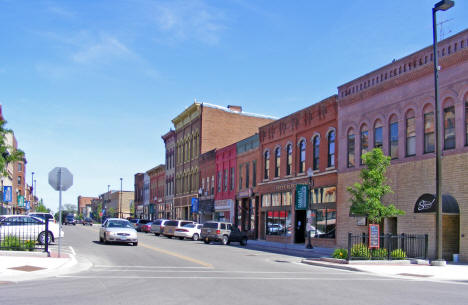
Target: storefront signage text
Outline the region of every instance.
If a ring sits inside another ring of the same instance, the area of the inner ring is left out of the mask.
[[[369,224],[369,248],[380,248],[379,229],[379,225],[377,224]]]
[[[436,212],[437,202],[436,198],[434,195],[430,194],[422,194],[424,195],[420,196],[416,202],[414,209],[414,213],[421,213]]]
[[[296,210],[306,210],[308,206],[308,201],[309,185],[299,184],[297,185],[296,186],[296,191],[295,206]]]

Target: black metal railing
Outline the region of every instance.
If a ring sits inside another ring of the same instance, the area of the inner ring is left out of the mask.
[[[407,234],[403,233],[399,235],[384,234],[379,236],[379,248],[369,248],[369,236],[365,233],[358,235],[353,235],[352,233],[348,233],[348,260],[359,259],[381,259],[394,260],[410,258],[415,259],[427,259],[428,255],[428,235]]]
[[[10,218],[5,218],[0,220],[0,250],[23,251],[41,251],[48,252],[49,245],[53,239],[52,234],[49,230],[49,225],[48,221],[40,222],[29,222],[28,219],[17,217],[12,217]],[[45,233],[49,231],[49,235]]]

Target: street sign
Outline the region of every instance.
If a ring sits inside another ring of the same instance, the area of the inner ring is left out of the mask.
[[[63,167],[56,167],[51,171],[49,172],[48,179],[50,185],[57,191],[61,190],[64,191],[68,190],[73,184],[73,176],[67,168]],[[60,185],[61,183],[61,187],[60,189]]]
[[[379,239],[380,234],[379,225],[377,224],[369,224],[369,248],[380,248],[380,237]]]
[[[308,200],[309,186],[304,184],[297,184],[296,187],[295,209],[298,210],[306,210],[308,206]]]

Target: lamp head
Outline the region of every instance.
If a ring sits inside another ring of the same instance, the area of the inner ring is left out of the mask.
[[[438,10],[445,11],[453,7],[455,3],[451,0],[443,0],[435,4],[433,10],[436,11],[440,11]]]

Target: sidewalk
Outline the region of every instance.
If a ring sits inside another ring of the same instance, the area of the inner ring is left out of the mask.
[[[262,240],[249,240],[247,244],[247,248],[250,249],[264,251],[301,257],[306,258],[311,258],[330,257],[334,250],[333,248],[315,247],[312,249],[307,249],[304,244],[291,244],[275,242],[270,242]]]
[[[458,263],[456,264],[448,262],[446,266],[430,266],[427,261],[420,261],[416,264],[393,261],[389,263],[377,264],[372,261],[355,261],[351,264],[336,263],[319,259],[304,259],[302,263],[318,266],[353,271],[370,273],[385,276],[394,276],[394,277],[423,280],[442,281],[452,281],[464,283],[468,283],[468,264],[464,264]]]
[[[60,258],[58,258],[58,253],[52,251],[49,258],[45,252],[8,251],[0,251],[0,283],[14,283],[22,281],[35,280],[67,273],[75,272],[77,261],[73,254],[66,253],[62,253]]]

